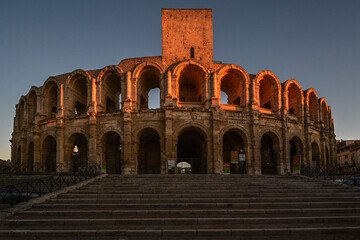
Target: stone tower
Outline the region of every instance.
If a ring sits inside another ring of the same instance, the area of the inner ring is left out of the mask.
[[[211,67],[213,62],[213,34],[212,11],[211,9],[162,9],[162,63],[167,66],[186,59],[191,59],[202,64],[207,67]]]

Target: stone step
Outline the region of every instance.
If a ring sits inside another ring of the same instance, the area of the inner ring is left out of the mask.
[[[196,202],[208,202],[233,203],[231,202],[240,203],[283,203],[312,202],[355,202],[360,203],[360,197],[295,197],[273,198],[238,198],[218,196],[211,197],[165,197],[161,198],[153,197],[146,197],[138,198],[134,197],[122,198],[110,198],[110,199],[98,197],[96,198],[84,198],[86,197],[78,198],[67,198],[65,196],[61,198],[49,199],[46,201],[49,203],[62,203],[69,204],[71,203],[78,204],[82,203],[87,204],[95,204],[95,203],[99,204],[132,203],[140,203],[145,202],[150,203],[176,203],[183,202],[181,203]]]
[[[145,193],[141,192],[137,193],[130,193],[126,192],[122,193],[102,194],[77,194],[74,192],[63,194],[59,195],[58,198],[102,198],[106,199],[113,198],[135,198],[156,197],[160,198],[167,197],[177,197],[179,198],[192,196],[196,198],[202,197],[206,197],[210,198],[214,196],[231,197],[237,198],[250,197],[261,197],[268,198],[275,197],[273,198],[280,197],[352,197],[356,197],[360,196],[360,193],[345,192],[329,193],[283,193],[245,193],[247,192],[240,193],[236,193],[228,192],[212,194],[207,192],[195,193],[194,194],[188,193]]]
[[[62,239],[65,237],[68,239],[87,239],[91,238],[112,239],[168,239],[181,239],[185,238],[198,239],[224,239],[225,236],[228,239],[252,239],[250,238],[261,239],[270,237],[268,236],[285,238],[293,237],[311,239],[319,239],[319,236],[328,236],[334,238],[334,236],[341,237],[347,239],[356,239],[356,238],[360,232],[360,226],[334,227],[325,227],[314,227],[298,228],[294,227],[290,228],[253,228],[249,229],[245,228],[217,229],[175,229],[163,230],[159,229],[149,230],[141,230],[113,229],[108,230],[104,229],[100,230],[95,229],[85,230],[29,230],[25,231],[9,230],[0,230],[0,235],[5,238],[23,238],[50,239]]]
[[[328,215],[330,216],[334,214],[338,215],[341,214],[360,215],[360,207],[358,208],[304,208],[300,209],[296,208],[292,209],[288,208],[260,209],[212,209],[214,208],[206,209],[128,209],[124,210],[104,209],[74,209],[68,210],[64,209],[58,210],[51,208],[33,208],[30,210],[24,211],[12,217],[15,218],[25,216],[29,217],[34,216],[40,217],[45,216],[74,216],[94,217],[94,218],[102,216],[111,217],[122,216],[141,217],[180,216],[222,216],[226,217],[231,216],[236,216],[240,217],[251,216],[255,217],[264,216],[292,216],[296,215],[300,216],[307,215]]]
[[[102,225],[113,228],[116,228],[123,225],[156,225],[166,227],[165,225],[173,225],[175,224],[179,226],[188,225],[196,226],[194,225],[206,225],[204,226],[215,225],[220,226],[223,228],[228,225],[229,227],[241,224],[249,225],[250,224],[286,224],[293,225],[291,224],[324,223],[360,223],[360,216],[319,216],[317,217],[263,217],[259,218],[253,217],[244,218],[234,217],[210,217],[212,218],[207,217],[199,218],[195,217],[161,218],[128,218],[106,219],[98,219],[100,218],[92,219],[68,219],[70,218],[62,219],[54,219],[50,221],[47,219],[9,219],[0,221],[0,226],[34,226],[39,227],[50,226],[54,229],[63,226],[68,226],[74,228],[78,225],[93,225],[96,227]]]
[[[179,208],[184,207],[184,208],[191,207],[223,207],[246,208],[261,208],[274,207],[274,206],[282,208],[284,207],[295,208],[326,206],[341,207],[354,207],[359,205],[359,201],[343,202],[328,202],[326,201],[316,202],[254,202],[240,203],[235,201],[227,202],[219,202],[221,201],[210,202],[206,200],[201,202],[191,201],[186,203],[181,201],[177,202],[155,203],[146,201],[146,203],[99,203],[85,203],[59,202],[55,203],[50,201],[34,206],[37,207],[67,207],[70,205],[76,208],[111,208],[115,209],[120,208],[153,208],[151,207],[160,208],[175,208],[175,207]]]

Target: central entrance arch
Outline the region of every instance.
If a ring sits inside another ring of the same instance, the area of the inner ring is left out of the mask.
[[[121,167],[122,163],[121,158],[121,149],[122,151],[121,139],[118,133],[112,131],[105,134],[102,140],[103,158],[105,158],[106,170],[107,174],[121,174]]]
[[[182,173],[184,172],[181,166],[187,166],[186,173],[201,174],[207,174],[207,148],[206,139],[200,132],[200,130],[191,128],[192,129],[187,129],[181,133],[178,137],[177,148],[177,157],[178,173]],[[189,168],[188,163],[190,166]]]
[[[161,174],[161,157],[160,138],[159,134],[155,130],[151,128],[146,128],[143,132],[140,137],[139,141],[138,164],[138,170],[139,174]]]
[[[280,153],[279,155],[280,147],[280,143],[278,138],[275,134],[271,132],[267,132],[262,136],[261,141],[261,164],[262,174],[278,174],[279,172],[279,167]]]
[[[42,161],[43,168],[40,170],[44,170],[48,172],[52,172],[56,171],[56,166],[57,162],[56,155],[57,150],[56,147],[56,141],[54,137],[49,135],[44,140],[42,144],[41,163]]]
[[[320,149],[318,144],[314,141],[311,146],[312,156],[312,167],[317,168],[315,169],[320,169],[320,163],[321,165],[320,161],[321,157],[320,159]]]
[[[225,164],[229,164],[230,166],[230,173],[233,174],[246,174],[245,148],[243,137],[234,130],[229,130],[224,134],[223,139],[223,163]]]

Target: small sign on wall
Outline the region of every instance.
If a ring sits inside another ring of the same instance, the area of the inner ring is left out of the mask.
[[[230,163],[223,163],[223,173],[226,174],[230,174]]]

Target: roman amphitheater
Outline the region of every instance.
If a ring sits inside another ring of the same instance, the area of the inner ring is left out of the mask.
[[[324,98],[320,98],[314,89],[303,90],[297,79],[290,79],[281,83],[275,73],[265,70],[252,75],[239,65],[213,62],[213,30],[211,9],[162,9],[162,56],[125,59],[118,64],[94,70],[75,70],[70,73],[49,77],[40,88],[33,86],[26,96],[22,96],[17,105],[11,144],[13,166],[22,171],[77,171],[83,168],[102,167],[111,174],[173,174],[185,173],[221,174],[225,173],[238,174],[293,174],[295,158],[302,165],[324,169],[336,163],[334,124],[330,108]],[[158,108],[151,108],[149,95],[150,91],[157,93]]]

